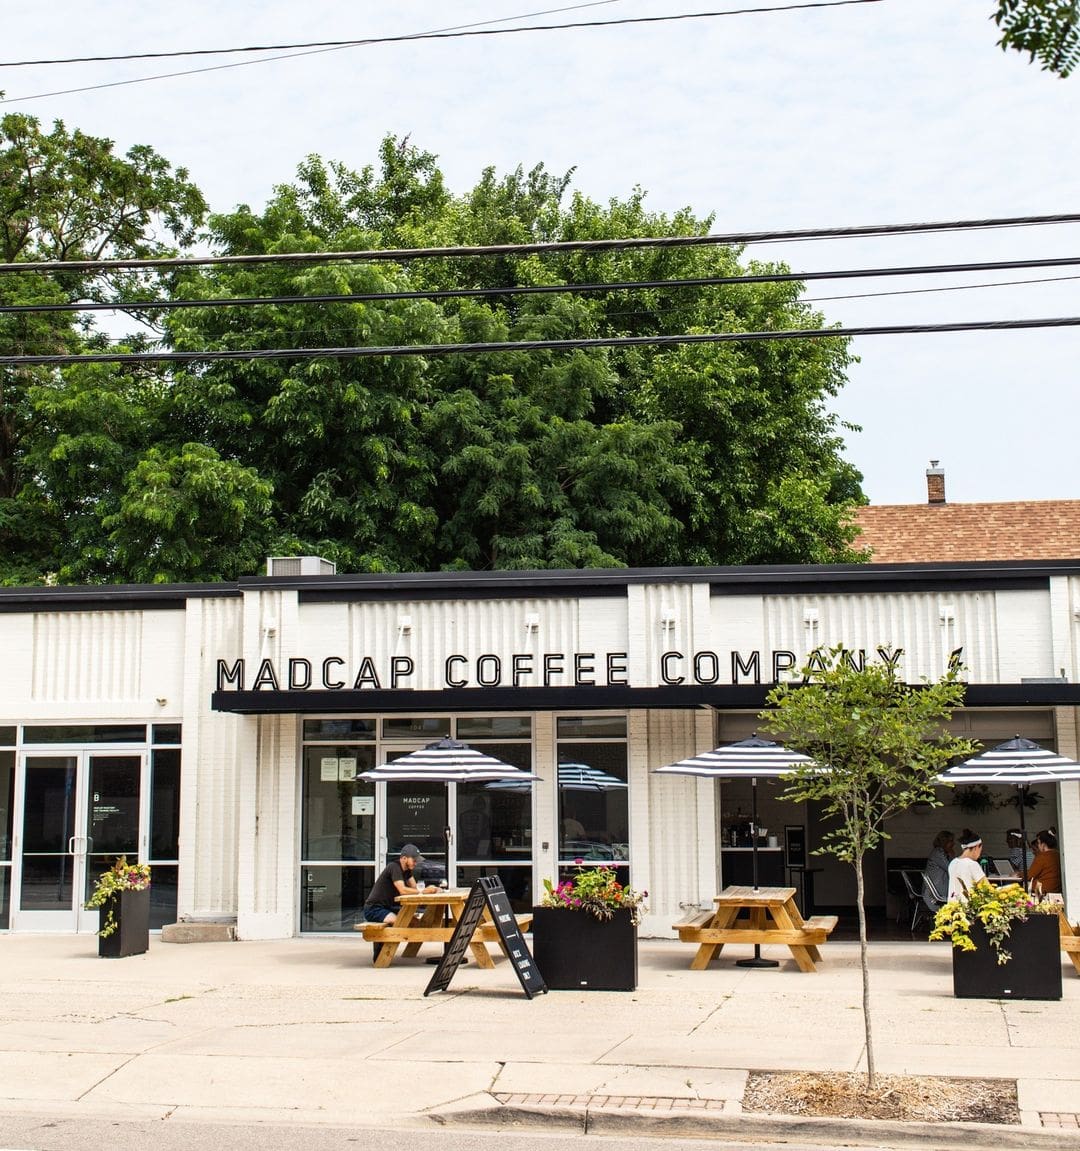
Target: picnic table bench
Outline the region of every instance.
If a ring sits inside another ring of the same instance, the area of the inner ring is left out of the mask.
[[[728,943],[757,944],[777,944],[787,946],[801,971],[812,973],[821,957],[819,949],[837,925],[837,916],[814,916],[804,920],[795,903],[796,888],[730,886],[714,899],[716,910],[697,913],[673,925],[681,941],[698,944],[698,950],[691,964],[691,969],[704,970]]]
[[[355,924],[355,930],[362,931],[364,940],[380,945],[373,966],[380,968],[389,967],[399,948],[404,945],[402,954],[406,957],[415,957],[424,943],[449,943],[469,897],[470,889],[460,889],[446,889],[433,893],[419,893],[400,896],[397,901],[400,907],[395,924],[367,923]],[[494,968],[494,962],[486,945],[492,943],[501,944],[501,939],[486,907],[470,943],[470,950],[477,965],[484,968]],[[530,930],[532,914],[516,914],[515,919],[522,932]]]
[[[1080,925],[1073,925],[1066,916],[1064,906],[1060,906],[1058,911],[1060,926],[1060,947],[1067,955],[1079,975],[1080,973]]]

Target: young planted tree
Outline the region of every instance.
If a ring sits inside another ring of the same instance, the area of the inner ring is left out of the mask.
[[[770,710],[762,714],[762,726],[783,739],[786,745],[811,757],[815,765],[797,770],[782,797],[791,801],[820,801],[824,818],[836,822],[823,836],[819,850],[852,865],[856,876],[863,1006],[869,1087],[874,1086],[875,1066],[872,1033],[863,865],[866,854],[888,838],[887,822],[916,804],[941,805],[935,794],[935,777],[957,759],[973,754],[974,744],[948,733],[946,726],[954,710],[962,705],[965,687],[955,667],[934,683],[904,684],[897,671],[899,652],[884,651],[881,663],[857,662],[852,653],[839,646],[812,654],[800,680],[781,684],[769,694]]]

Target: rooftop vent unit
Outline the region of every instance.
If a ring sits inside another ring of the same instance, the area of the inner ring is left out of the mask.
[[[336,574],[336,566],[333,562],[317,556],[272,556],[267,559],[267,575],[281,577],[320,576]]]

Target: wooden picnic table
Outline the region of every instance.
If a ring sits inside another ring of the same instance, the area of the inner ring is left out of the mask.
[[[380,945],[374,964],[379,969],[389,967],[400,945],[404,945],[404,957],[415,957],[424,943],[448,943],[468,901],[471,888],[455,888],[429,893],[419,892],[398,897],[399,910],[394,924],[361,923],[356,925],[356,930],[362,930],[364,939]],[[488,909],[485,905],[482,918],[468,946],[478,967],[493,968],[495,963],[485,944],[493,942],[502,943]],[[531,925],[531,915],[516,915],[519,929],[526,931]]]
[[[795,902],[796,889],[792,887],[771,887],[729,886],[714,898],[715,908],[673,925],[681,941],[699,944],[690,968],[704,970],[727,943],[762,944],[779,944],[787,946],[801,971],[812,973],[821,957],[818,947],[825,942],[837,923],[837,916],[815,916],[804,920]]]
[[[1058,912],[1060,924],[1060,942],[1061,948],[1067,955],[1079,975],[1080,973],[1080,925],[1073,925],[1066,916],[1064,904],[1058,906]]]

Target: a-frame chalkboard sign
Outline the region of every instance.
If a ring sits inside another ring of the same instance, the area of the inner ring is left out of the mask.
[[[478,879],[474,885],[445,952],[424,992],[425,997],[434,991],[446,990],[466,952],[486,907],[526,996],[530,999],[535,995],[547,990],[522,935],[502,882],[498,876],[486,876]]]

